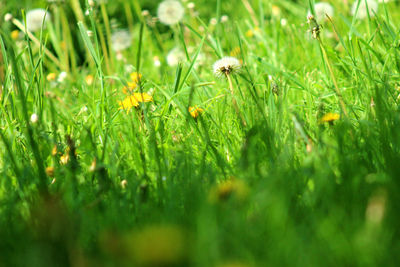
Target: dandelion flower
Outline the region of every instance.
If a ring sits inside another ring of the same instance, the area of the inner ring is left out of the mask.
[[[182,50],[177,47],[175,47],[167,54],[167,58],[166,59],[169,66],[173,67],[177,66],[179,62],[183,61],[186,59],[185,55]]]
[[[334,15],[334,10],[333,6],[328,3],[324,2],[319,2],[321,3],[316,3],[314,6],[315,16],[317,21],[323,21],[327,19],[326,15],[330,16],[328,17],[333,17]],[[311,11],[309,10],[307,15],[311,15]]]
[[[131,34],[126,30],[120,30],[113,33],[112,32],[111,39],[112,47],[114,51],[118,52],[126,49],[131,46],[132,40]]]
[[[179,1],[171,0],[167,0],[160,3],[160,4],[157,11],[157,15],[160,21],[164,24],[168,25],[172,25],[176,24],[181,21],[184,15],[184,8],[180,2]]]
[[[189,110],[190,115],[194,118],[197,118],[200,114],[204,112],[204,110],[203,109],[196,106],[197,107],[189,107],[188,112]]]
[[[55,80],[57,77],[55,73],[49,73],[46,77],[47,81],[51,82]]]
[[[136,82],[129,82],[128,82],[126,87],[125,85],[122,89],[122,92],[125,94],[130,94],[132,93],[135,88],[136,90],[137,84]]]
[[[324,115],[320,120],[321,123],[328,122],[332,122],[339,119],[340,117],[340,115],[336,113],[328,113]]]
[[[32,32],[35,32],[41,29],[43,23],[44,27],[45,27],[47,21],[51,20],[51,15],[45,9],[37,8],[39,9],[34,9],[27,12],[26,17],[26,21],[27,29]]]
[[[153,97],[150,95],[146,93],[133,93],[133,94],[126,97],[123,101],[119,101],[119,105],[120,105],[119,109],[125,109],[128,113],[132,107],[138,107],[140,102],[149,102],[153,101]]]
[[[359,19],[364,19],[368,17],[368,12],[370,17],[374,17],[376,12],[378,11],[378,3],[374,0],[356,0],[353,5],[351,11],[351,13],[354,17],[356,14],[356,18]],[[360,1],[359,7],[358,8],[358,12],[357,9],[358,3]],[[356,12],[356,10],[357,11],[357,15]],[[368,5],[368,9],[367,7]]]
[[[222,77],[239,72],[241,65],[238,59],[234,57],[223,57],[223,58],[215,62],[213,66],[213,71],[215,76],[218,77]]]
[[[136,83],[140,82],[138,81],[141,80],[142,76],[142,74],[136,72],[132,72],[130,75],[130,77],[132,81],[132,82]]]

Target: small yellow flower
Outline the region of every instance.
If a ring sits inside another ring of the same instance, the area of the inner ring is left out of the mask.
[[[141,81],[142,75],[140,73],[134,72],[130,74],[130,77],[133,83],[138,83],[139,81],[140,79]]]
[[[85,81],[88,86],[91,86],[92,85],[94,81],[94,77],[93,76],[89,74],[89,76],[88,74],[85,78]]]
[[[46,78],[47,80],[47,81],[51,82],[55,80],[57,76],[56,75],[55,73],[49,73]]]
[[[234,47],[230,53],[230,56],[234,57],[238,57],[240,55],[241,51],[240,47],[235,47],[235,49]]]
[[[272,5],[271,10],[272,16],[277,17],[279,17],[281,14],[281,9],[277,6],[276,5]]]
[[[127,86],[125,86],[122,88],[122,92],[125,94],[132,94],[132,93],[137,86],[137,83],[135,82],[128,82]]]
[[[332,122],[339,119],[340,117],[340,115],[336,113],[328,113],[324,115],[320,120],[321,123],[328,122]]]
[[[196,106],[197,107],[189,107],[188,112],[189,110],[190,115],[194,118],[197,118],[200,114],[204,112],[204,110],[203,109]]]
[[[50,167],[52,166],[48,167],[45,169],[46,174],[50,177],[53,177],[55,172],[55,171],[54,167]]]
[[[54,145],[54,146],[51,153],[52,156],[56,156],[57,152],[57,145]]]
[[[17,30],[13,30],[11,33],[11,37],[13,40],[17,40],[19,37],[19,33],[21,33]]]
[[[247,197],[249,189],[248,188],[247,184],[243,181],[235,178],[230,179],[222,182],[216,186],[210,191],[209,200],[212,202],[222,202],[232,197],[237,199],[238,200],[243,200]]]
[[[255,29],[251,29],[249,30],[245,33],[246,37],[250,38],[254,36],[256,32],[259,32],[260,30],[260,28],[258,27],[253,28]]]
[[[60,163],[61,165],[65,165],[69,162],[70,156],[69,157],[69,152],[65,152],[67,153],[63,155],[60,157]]]
[[[119,105],[120,105],[119,109],[123,109],[127,110],[128,113],[132,107],[138,107],[140,102],[149,102],[153,101],[153,97],[150,95],[146,93],[134,93],[131,95],[126,97],[123,101],[119,101]]]

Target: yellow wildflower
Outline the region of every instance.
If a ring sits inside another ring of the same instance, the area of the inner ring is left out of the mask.
[[[132,94],[132,93],[137,86],[137,83],[135,82],[128,82],[127,86],[125,86],[122,88],[122,92],[125,94]]]
[[[258,27],[256,27],[253,29],[248,30],[245,34],[247,38],[248,37],[250,38],[254,36],[256,32],[260,31],[260,28]]]
[[[240,47],[235,47],[235,49],[234,47],[230,53],[230,56],[233,57],[238,57],[240,55],[241,51]]]
[[[55,170],[54,167],[50,167],[52,166],[48,167],[45,169],[46,174],[50,177],[53,177],[54,175]]]
[[[21,33],[17,30],[13,30],[11,33],[11,37],[13,40],[17,40],[19,37],[19,33]]]
[[[119,109],[126,109],[128,113],[132,107],[136,107],[140,105],[138,104],[141,102],[149,102],[153,101],[153,97],[150,95],[146,93],[134,93],[131,95],[126,97],[123,101],[119,101],[119,105],[120,105]]]
[[[271,10],[272,16],[276,17],[280,17],[281,13],[281,9],[277,6],[276,5],[272,5]]]
[[[57,152],[57,145],[54,145],[51,153],[52,156],[56,156]]]
[[[340,115],[336,113],[328,113],[324,115],[320,120],[321,123],[328,122],[332,122],[339,119],[340,117]]]
[[[130,74],[130,79],[131,77],[132,82],[137,84],[139,81],[140,79],[141,81],[142,75],[140,73],[134,72]]]
[[[233,197],[239,200],[243,200],[247,197],[249,189],[245,182],[241,180],[234,178],[230,179],[222,182],[212,189],[209,196],[209,200],[212,202],[220,202],[228,199],[232,197]]]
[[[56,75],[55,73],[49,73],[46,78],[48,82],[49,81],[50,82],[55,80],[57,76]]]
[[[69,162],[69,158],[70,158],[68,151],[67,153],[61,156],[60,159],[60,163],[61,165],[65,165]]]
[[[91,86],[93,84],[94,78],[93,76],[89,74],[89,76],[88,74],[85,78],[85,81],[88,86]]]
[[[200,114],[204,112],[204,110],[203,109],[196,106],[197,107],[189,107],[188,112],[189,110],[190,115],[194,118],[197,118]]]

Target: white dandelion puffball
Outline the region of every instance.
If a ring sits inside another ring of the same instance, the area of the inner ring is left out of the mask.
[[[317,3],[314,5],[315,15],[317,21],[323,21],[327,19],[326,15],[327,15],[332,18],[334,15],[334,10],[333,6],[328,3],[322,2],[318,3]],[[307,14],[308,16],[311,15],[311,11],[309,10]]]
[[[185,61],[186,57],[183,51],[177,47],[175,47],[167,54],[167,58],[166,59],[169,66],[173,67],[177,66],[179,62]]]
[[[132,42],[132,37],[128,30],[120,30],[113,33],[112,32],[111,39],[111,43],[113,50],[117,52],[120,51],[124,50],[131,46]]]
[[[161,23],[168,25],[172,25],[176,24],[180,21],[181,21],[184,15],[184,8],[180,2],[175,0],[168,0],[164,1],[158,6],[157,15]]]
[[[46,25],[47,24],[45,23],[51,19],[51,15],[45,9],[37,8],[39,9],[34,9],[27,12],[26,15],[26,21],[27,29],[32,32],[35,32],[41,29],[43,23],[43,25],[44,29]]]
[[[213,66],[213,72],[216,77],[222,77],[239,72],[241,65],[238,59],[234,57],[223,57],[223,58],[215,62]]]
[[[359,6],[358,11],[357,10],[358,3],[359,1],[357,0],[356,0],[353,5],[351,11],[351,13],[354,17],[356,14],[357,19],[364,19],[368,17],[368,12],[370,17],[374,17],[376,12],[378,12],[378,3],[374,0],[364,0],[360,0],[360,2]],[[357,15],[356,12],[356,10],[357,11]],[[368,10],[367,8],[368,5]]]

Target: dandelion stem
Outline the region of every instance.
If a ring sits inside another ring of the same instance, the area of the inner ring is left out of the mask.
[[[234,93],[233,85],[231,77],[229,73],[227,73],[226,76],[228,81],[231,94],[232,98],[232,104],[238,116],[241,120],[243,126],[247,126],[246,122],[243,116],[240,111],[235,98]]]

